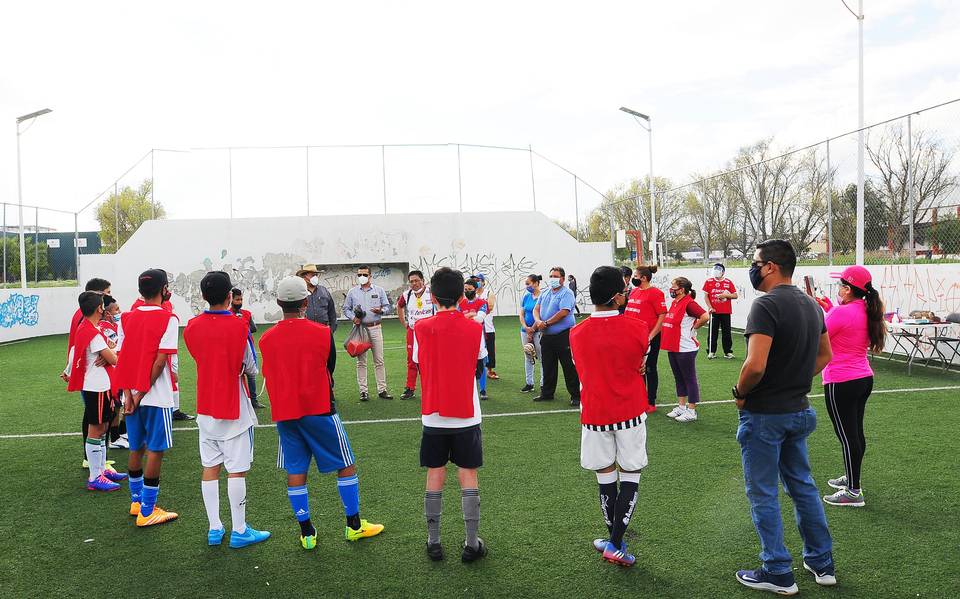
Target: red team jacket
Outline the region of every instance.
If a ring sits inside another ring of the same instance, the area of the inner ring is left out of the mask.
[[[645,380],[639,371],[644,362],[648,346],[649,327],[643,321],[619,315],[608,317],[590,317],[575,326],[570,333],[570,345],[581,386],[581,424],[586,425],[602,426],[629,421],[644,414],[648,406],[648,400]],[[612,340],[616,340],[617,351],[610,351]]]
[[[262,359],[262,371],[270,399],[271,412],[273,421],[294,420],[305,416],[326,414],[331,411],[331,391],[328,362],[332,348],[330,327],[304,319],[282,320],[262,335],[259,342]]]
[[[467,318],[460,311],[442,311],[433,316],[418,321],[414,330],[422,388],[422,415],[437,413],[442,417],[472,418],[474,414],[475,375],[479,350],[483,333],[483,325]]]
[[[214,418],[231,420],[239,418],[240,377],[243,371],[243,362],[247,343],[248,329],[243,320],[231,314],[205,312],[189,321],[183,333],[184,341],[197,366],[197,412]]]
[[[144,393],[148,392],[151,386],[150,376],[153,362],[158,353],[176,354],[176,350],[159,350],[160,341],[166,330],[172,313],[165,310],[135,310],[123,314],[121,318],[124,335],[122,350],[118,356],[113,384],[115,388],[136,390]]]

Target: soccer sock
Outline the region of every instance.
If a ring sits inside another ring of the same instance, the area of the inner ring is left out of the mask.
[[[91,438],[87,437],[85,441],[85,453],[88,464],[89,474],[88,480],[92,481],[99,477],[102,473],[100,462],[100,457],[103,452],[99,439]]]
[[[351,529],[356,530],[360,529],[359,506],[359,493],[358,478],[356,474],[351,476],[339,478],[337,482],[338,489],[347,519],[347,524]]]
[[[210,530],[219,530],[223,528],[219,512],[219,480],[201,480],[201,486],[202,496],[205,509],[207,514]]]
[[[310,514],[308,500],[308,493],[306,484],[301,486],[288,487],[288,498],[295,516],[300,524],[302,536],[310,536],[317,533],[310,520]]]
[[[640,476],[640,472],[620,472],[620,484],[616,507],[615,518],[611,538],[611,542],[618,548],[622,547],[623,538],[632,516],[636,504],[638,487]]]
[[[613,537],[613,524],[618,494],[617,484],[618,476],[617,470],[609,472],[596,474],[599,488],[599,495],[601,512],[608,530],[609,537]]]
[[[484,364],[481,368],[481,374],[479,380],[479,388],[481,392],[486,392],[487,384],[487,370]]]
[[[227,479],[232,523],[232,530],[237,533],[243,534],[246,529],[245,513],[246,501],[246,480],[242,477],[235,477]]]
[[[141,503],[140,514],[145,517],[150,516],[154,510],[159,490],[159,477],[155,478],[144,478],[141,496]]]
[[[143,469],[139,470],[129,470],[128,475],[130,475],[128,479],[131,497],[131,503],[137,503],[141,502],[141,498],[143,485]]]
[[[101,451],[99,458],[99,467],[101,472],[105,471],[107,467],[107,452],[108,448],[106,443],[105,438],[101,437],[99,440]]]
[[[480,513],[480,504],[479,489],[462,489],[462,509],[466,533],[466,545],[474,549],[479,547],[478,533]]]
[[[428,491],[425,492],[424,513],[427,525],[428,535],[428,543],[435,544],[440,542],[440,523],[442,511],[442,490],[436,491]]]

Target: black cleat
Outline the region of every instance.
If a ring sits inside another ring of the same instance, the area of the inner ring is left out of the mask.
[[[555,397],[544,397],[542,394],[535,397],[534,397],[533,401],[536,402],[549,401],[553,401]]]
[[[481,391],[479,394],[479,399],[482,400],[488,400],[489,398],[486,392],[487,391]]]
[[[580,400],[578,399],[571,399],[569,405],[572,407],[579,408],[580,406]]]
[[[406,387],[400,397],[401,400],[408,400],[414,398],[415,394],[415,390]]]
[[[391,400],[395,398],[386,391],[383,391],[377,394],[380,399],[387,400]]]
[[[528,393],[533,391],[535,386],[531,385],[526,385],[519,391],[522,393]]]
[[[426,552],[431,561],[442,561],[444,558],[444,554],[441,543],[432,544],[428,542],[426,545]]]
[[[475,549],[467,545],[464,546],[461,556],[462,563],[470,563],[478,560],[486,556],[488,552],[487,548],[482,539],[478,538],[478,548]]]
[[[369,400],[369,394],[366,392],[361,392],[360,394],[360,398],[359,398],[361,402],[365,402]]]
[[[259,401],[255,399],[251,399],[251,404],[254,409],[260,409],[264,407],[263,405],[259,403]]]
[[[184,421],[195,420],[195,416],[185,413],[178,409],[172,413],[172,419],[178,421]]]

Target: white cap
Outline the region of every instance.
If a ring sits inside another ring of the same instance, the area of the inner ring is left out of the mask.
[[[277,297],[279,301],[289,302],[302,300],[309,296],[309,294],[306,283],[301,277],[291,276],[287,276],[280,281],[277,290]]]

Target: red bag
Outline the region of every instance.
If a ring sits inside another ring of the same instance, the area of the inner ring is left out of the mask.
[[[344,348],[351,357],[355,357],[359,356],[370,349],[372,345],[370,334],[366,327],[359,325],[354,325],[353,329],[344,342]]]

